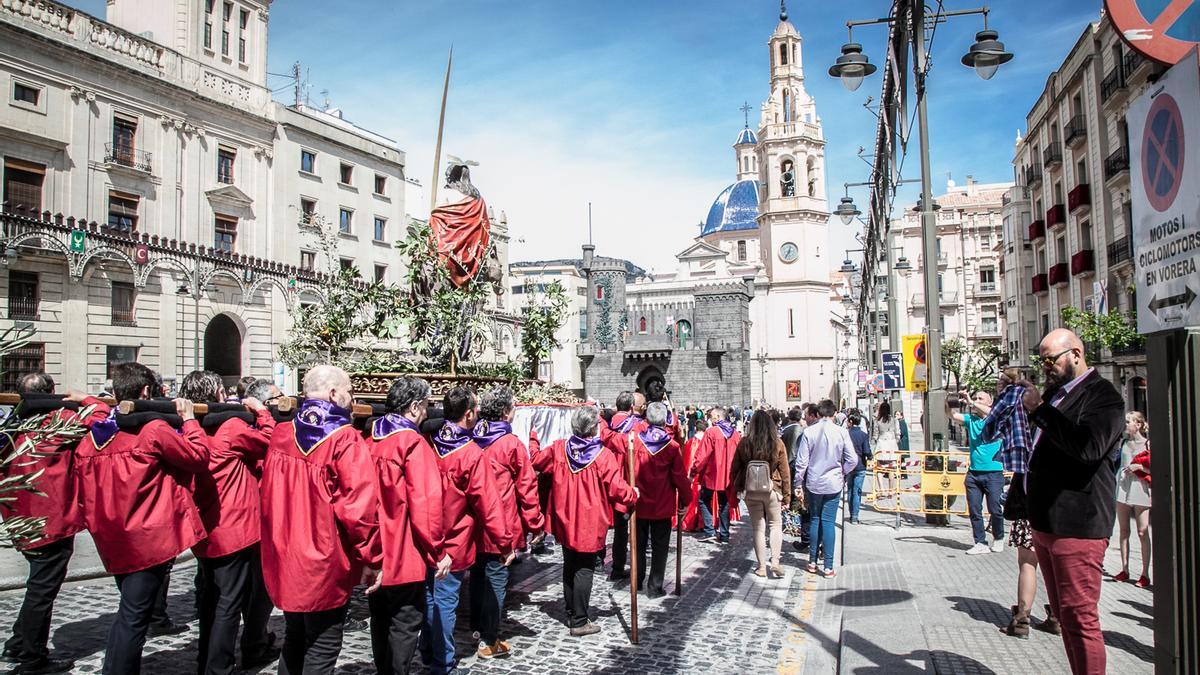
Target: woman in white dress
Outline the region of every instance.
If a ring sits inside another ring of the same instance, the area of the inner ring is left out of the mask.
[[[879,404],[872,431],[872,446],[877,468],[875,484],[884,498],[895,494],[899,487],[899,481],[896,475],[896,466],[899,450],[899,431],[898,422],[893,415],[890,401],[884,400]],[[895,475],[897,479],[893,485],[892,479]]]
[[[1135,462],[1134,458],[1147,449],[1148,424],[1141,412],[1127,412],[1125,437],[1121,447],[1121,462],[1117,477],[1117,495],[1116,516],[1119,529],[1119,542],[1122,570],[1111,578],[1115,581],[1129,581],[1130,521],[1135,521],[1141,546],[1142,574],[1135,584],[1144,588],[1150,586],[1151,542],[1149,523],[1151,502],[1150,485],[1148,477],[1149,467]]]

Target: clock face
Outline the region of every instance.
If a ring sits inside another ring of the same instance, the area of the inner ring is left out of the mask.
[[[782,261],[786,263],[791,263],[798,259],[798,247],[793,242],[786,242],[779,247],[779,256]]]

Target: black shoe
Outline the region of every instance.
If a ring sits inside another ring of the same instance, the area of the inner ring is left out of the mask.
[[[535,555],[543,555],[548,553],[548,547],[544,544],[540,544],[531,548],[531,553]]]
[[[279,657],[282,650],[278,647],[271,645],[251,655],[243,655],[242,664],[242,669],[251,669],[261,667],[276,661]]]
[[[59,659],[50,659],[46,659],[20,664],[8,672],[12,674],[29,675],[46,675],[56,673],[63,673],[72,670],[75,664],[73,660]]]
[[[20,662],[19,651],[6,647],[0,653],[0,661],[12,664],[19,664]]]
[[[652,588],[647,591],[646,595],[650,599],[656,599],[662,597],[666,594],[664,589],[660,588]]]
[[[155,637],[173,635],[177,635],[188,631],[190,627],[186,624],[181,624],[168,620],[169,621],[151,623],[147,633],[148,637]]]
[[[809,545],[807,542],[799,541],[793,541],[792,545],[794,549],[800,552],[807,552],[809,549]]]
[[[626,580],[630,577],[628,570],[620,569],[622,570],[613,569],[609,576],[609,580],[612,581]]]

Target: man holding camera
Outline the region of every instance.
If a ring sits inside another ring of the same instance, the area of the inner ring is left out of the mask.
[[[991,394],[985,391],[976,391],[967,399],[966,414],[952,410],[950,396],[946,400],[946,414],[952,419],[962,424],[966,430],[970,452],[969,467],[965,482],[969,513],[975,544],[965,552],[968,556],[1003,551],[1005,534],[1001,503],[1004,487],[1003,466],[998,457],[1003,443],[1000,439],[988,442],[982,441],[984,421],[991,409],[993,401]],[[982,508],[986,496],[993,542],[989,548],[987,543]]]

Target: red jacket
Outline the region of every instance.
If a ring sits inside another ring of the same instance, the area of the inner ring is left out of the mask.
[[[382,556],[377,518],[378,496],[369,444],[351,424],[334,430],[306,454],[297,446],[295,422],[286,422],[275,427],[264,465],[262,483],[262,569],[269,596],[279,610],[294,612],[314,612],[338,608],[348,602],[352,588],[360,582],[363,565],[378,565]]]
[[[477,542],[485,533],[504,553],[513,550],[518,532],[511,532],[501,504],[493,472],[484,468],[482,451],[474,441],[468,443],[444,456],[435,455],[443,478],[443,507],[445,528],[445,550],[452,558],[452,572],[464,571],[475,563]]]
[[[1147,444],[1147,448],[1134,456],[1131,462],[1133,464],[1140,464],[1145,470],[1137,470],[1133,473],[1136,477],[1145,481],[1149,486],[1151,483],[1151,474],[1149,471],[1151,467],[1151,459],[1150,455],[1149,444]]]
[[[193,474],[206,471],[209,455],[206,436],[197,421],[185,421],[180,432],[164,421],[156,419],[145,424],[136,433],[119,430],[107,438],[103,426],[96,423],[80,443],[76,455],[86,522],[104,566],[110,574],[125,574],[147,569],[168,561],[205,538],[206,533],[191,491]]]
[[[382,584],[388,586],[425,581],[428,569],[435,566],[444,555],[443,486],[435,452],[418,430],[402,429],[382,437],[372,436],[372,451],[380,500],[379,509],[380,538],[383,552]]]
[[[505,434],[482,451],[485,458],[489,460],[493,470],[495,485],[510,535],[515,539],[514,545],[524,549],[524,532],[540,532],[545,526],[538,498],[536,474],[532,468],[528,449],[515,434]],[[483,535],[481,544],[485,553],[498,554],[505,552],[489,537]]]
[[[614,454],[620,466],[625,467],[627,462],[629,437],[629,433],[637,433],[645,430],[649,426],[645,419],[638,416],[625,428],[625,422],[633,414],[628,412],[619,412],[614,414],[610,423],[605,422],[602,417],[599,421],[599,429],[602,441],[607,448]]]
[[[637,499],[636,493],[622,477],[621,468],[612,452],[605,446],[592,462],[577,472],[573,471],[567,460],[565,439],[556,441],[547,448],[539,449],[531,438],[531,448],[534,452],[532,464],[538,471],[550,473],[553,480],[549,516],[552,535],[566,547],[575,551],[588,553],[603,550],[608,530],[612,524],[612,507],[616,505],[627,507],[633,505]]]
[[[198,558],[215,558],[231,554],[261,541],[261,499],[259,481],[255,474],[258,464],[265,455],[276,423],[269,410],[263,409],[256,412],[254,427],[239,418],[230,419],[221,424],[209,438],[210,457],[207,471],[196,474],[195,497],[208,538],[192,548]]]
[[[637,506],[638,519],[655,520],[666,520],[676,515],[677,509],[686,507],[691,498],[691,486],[686,474],[679,445],[673,439],[655,454],[651,453],[641,438],[635,435],[635,454],[637,465],[637,485],[641,493]]]
[[[723,491],[728,487],[733,457],[741,436],[736,430],[728,440],[716,425],[707,429],[700,443],[692,469],[692,475],[700,477],[702,487],[716,491]]]
[[[5,465],[0,465],[0,478],[8,478],[44,471],[35,481],[35,486],[42,494],[23,490],[11,495],[13,501],[0,503],[0,507],[5,519],[17,517],[46,518],[40,538],[16,543],[21,550],[33,550],[74,535],[85,528],[84,514],[80,503],[78,479],[75,470],[75,453],[78,439],[44,438],[36,442],[29,453]],[[42,425],[43,429],[54,421],[69,422],[76,421],[86,426],[93,420],[107,418],[111,408],[98,399],[87,397],[79,407],[96,406],[87,419],[80,419],[74,411],[61,409],[47,415]],[[14,451],[34,434],[21,434],[11,446]]]

